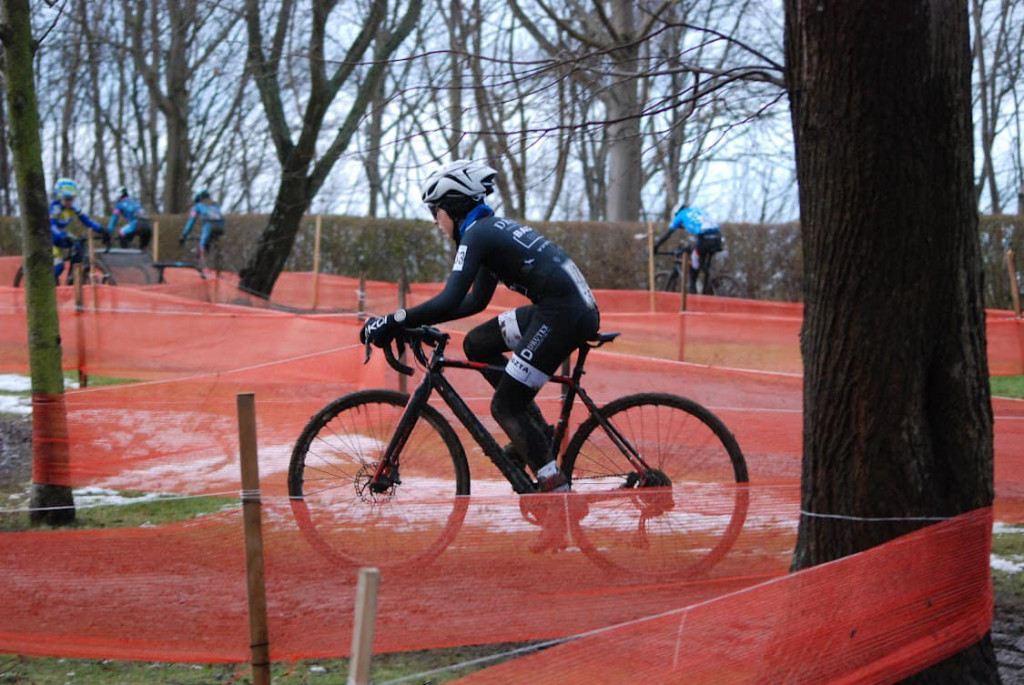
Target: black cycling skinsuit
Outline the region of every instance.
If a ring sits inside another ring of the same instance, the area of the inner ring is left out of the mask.
[[[484,205],[484,211],[470,213],[446,287],[436,297],[407,311],[405,326],[430,325],[475,314],[486,308],[499,281],[530,299],[533,304],[509,311],[471,330],[464,342],[467,358],[492,364],[505,364],[505,373],[487,378],[496,388],[490,411],[535,472],[550,459],[548,442],[533,398],[566,357],[599,329],[599,315],[595,300],[582,274],[564,251],[533,229],[508,219],[498,218]],[[507,363],[503,353],[514,351]]]

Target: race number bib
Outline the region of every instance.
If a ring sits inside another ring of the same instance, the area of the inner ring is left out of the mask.
[[[453,266],[453,271],[461,271],[463,267],[467,250],[467,246],[463,245],[458,248]]]

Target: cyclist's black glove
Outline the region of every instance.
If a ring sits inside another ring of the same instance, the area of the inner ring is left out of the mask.
[[[112,233],[109,231],[104,231],[101,235],[102,241],[105,247],[110,248],[112,240]]]
[[[395,314],[390,314],[384,317],[379,317],[367,320],[360,333],[360,341],[364,344],[368,342],[378,347],[382,348],[390,342],[403,327],[402,323],[395,321]]]
[[[185,243],[185,238],[183,237],[179,237],[178,242],[179,246],[183,246]]]

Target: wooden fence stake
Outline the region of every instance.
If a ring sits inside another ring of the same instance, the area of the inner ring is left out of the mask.
[[[1005,257],[1008,270],[1013,307],[1015,315],[1018,319],[1022,317],[1020,298],[1020,286],[1017,277],[1015,262],[1015,254],[1012,248],[1007,250]]]
[[[73,288],[76,314],[77,360],[79,387],[83,388],[87,387],[88,381],[87,374],[84,370],[87,363],[87,350],[83,317],[84,311],[84,265],[80,262],[70,266],[74,283]]]
[[[154,262],[159,262],[159,221],[152,221],[152,227],[153,233],[151,242],[153,251],[152,258]]]
[[[249,612],[251,663],[254,685],[270,685],[270,668],[266,594],[265,589],[261,509],[256,432],[254,393],[238,393],[237,402],[243,514]]]
[[[647,221],[648,250],[649,282],[649,308],[652,313],[656,310],[655,302],[655,271],[653,222]]]
[[[370,661],[371,661],[380,573],[377,568],[363,568],[359,570],[350,662],[347,685],[369,685]]]
[[[315,222],[315,233],[313,263],[313,280],[312,303],[312,310],[316,311],[318,304],[319,266],[322,223],[322,214],[317,214]]]
[[[681,276],[680,290],[681,292],[681,312],[687,312],[687,303],[688,287],[690,272],[690,263],[689,254],[682,255],[683,265]]]

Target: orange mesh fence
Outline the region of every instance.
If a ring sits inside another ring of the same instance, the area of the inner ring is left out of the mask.
[[[716,523],[729,492],[675,490],[674,522],[643,527],[622,500],[588,501],[582,514],[573,514],[584,494],[533,497],[567,511],[566,547],[558,553],[531,550],[542,531],[513,495],[406,501],[391,521],[387,514],[311,527],[282,499],[263,500],[264,540],[271,659],[278,660],[348,655],[357,571],[362,558],[371,558],[382,571],[374,649],[379,652],[527,640],[579,639],[535,656],[483,672],[468,682],[689,682],[893,682],[976,641],[988,629],[992,611],[988,569],[991,512],[985,509],[932,527],[856,556],[792,575],[785,574],[795,539],[798,489],[753,486],[743,526],[730,532]],[[32,532],[0,535],[4,564],[0,594],[6,610],[0,617],[0,648],[5,652],[90,658],[242,662],[248,659],[248,631],[240,513],[237,505],[223,513],[176,524],[144,528]]]
[[[22,257],[18,256],[0,256],[0,288],[13,286],[15,276],[22,263]]]
[[[377,353],[365,366],[352,313],[305,315],[233,306],[244,295],[228,281],[196,279],[210,297],[190,298],[175,290],[196,284],[88,289],[85,313],[76,313],[70,288],[58,288],[66,364],[89,373],[155,381],[69,391],[64,398],[64,424],[35,440],[68,445],[68,464],[38,475],[47,482],[78,487],[77,496],[114,491],[223,497],[227,511],[201,519],[151,528],[36,532],[1,535],[0,652],[187,661],[247,661],[249,654],[240,512],[236,394],[255,392],[273,659],[345,655],[350,645],[356,569],[366,563],[383,568],[376,651],[392,651],[477,643],[568,638],[626,623],[608,634],[617,645],[651,644],[651,667],[659,663],[680,682],[730,682],[686,678],[720,665],[743,682],[801,681],[784,669],[810,667],[824,653],[820,672],[808,671],[806,682],[819,682],[829,663],[852,682],[889,682],[908,667],[951,652],[977,622],[978,605],[977,564],[987,569],[990,512],[971,523],[947,522],[871,552],[802,574],[786,576],[798,521],[803,379],[796,373],[767,373],[636,356],[645,323],[591,356],[584,385],[599,404],[637,390],[683,394],[709,407],[735,433],[749,465],[750,487],[684,481],[656,503],[625,493],[536,496],[526,508],[460,426],[472,477],[472,498],[452,499],[451,466],[426,466],[411,497],[373,510],[320,509],[285,499],[291,450],[310,416],[331,399],[361,388],[413,388],[420,376],[402,380]],[[996,519],[1024,523],[1024,402],[995,399]],[[0,288],[0,371],[26,372],[23,293]],[[586,670],[595,657],[612,674],[611,648],[597,635],[560,647],[570,656],[562,682],[602,682]],[[489,414],[491,388],[473,372],[453,371],[449,377],[487,427],[503,439]],[[706,321],[725,322],[756,314],[709,311],[670,318],[674,324]],[[773,304],[767,325],[781,341],[795,318]],[[393,284],[367,284],[368,299],[394,303],[398,292]],[[549,419],[557,415],[558,387],[548,385],[539,402]],[[919,591],[939,598],[930,613],[920,595],[904,606],[897,597]],[[808,596],[820,600],[811,618],[795,620]],[[743,645],[734,658],[721,658],[721,649],[738,641]],[[351,296],[352,279],[336,283],[339,298]],[[650,314],[610,313],[624,324]],[[852,650],[856,657],[838,664],[830,656]],[[933,559],[931,571],[905,559]],[[38,398],[36,412],[60,410]],[[457,357],[462,335],[456,331],[450,350]],[[930,636],[948,630],[954,639],[938,642]],[[645,622],[643,618],[676,610],[682,613]],[[864,644],[848,636],[854,621]],[[753,341],[739,330],[719,334]],[[677,660],[662,663],[661,645]],[[897,578],[877,589],[871,579]],[[409,303],[426,293],[414,285]],[[451,413],[436,399],[434,405],[452,421]],[[298,288],[292,302],[312,294]]]
[[[992,611],[991,579],[987,561],[992,512],[985,508],[941,523],[871,550],[693,606],[662,612],[648,619],[600,631],[572,642],[459,679],[459,683],[590,683],[594,682],[701,683],[895,683],[978,641],[990,628]]]
[[[303,524],[286,499],[265,498],[262,506],[271,657],[276,660],[347,655],[350,646],[357,571],[361,560],[373,560],[382,572],[374,649],[379,652],[569,636],[714,598],[785,574],[794,541],[797,494],[795,488],[753,490],[744,525],[725,531],[715,516],[735,488],[693,490],[679,489],[677,508],[660,524],[639,528],[638,511],[621,497],[572,503],[587,509],[564,522],[567,547],[558,554],[530,549],[543,530],[521,509],[519,498],[511,495],[411,500],[372,516],[337,520],[332,526]],[[6,609],[0,616],[0,651],[26,654],[197,661],[245,661],[249,657],[241,515],[237,503],[231,510],[192,521],[147,528],[32,532],[0,535],[4,563],[0,595]],[[566,495],[534,497],[564,509]],[[638,535],[651,543],[646,549],[635,547]]]
[[[598,291],[603,330],[619,330],[626,334],[616,343],[617,352],[733,368],[795,373],[802,373],[799,339],[803,307],[798,304],[693,296],[688,299],[688,312],[678,313],[678,294],[635,291]],[[173,308],[173,303],[200,302],[262,308],[300,312],[385,314],[399,307],[398,285],[381,282],[367,282],[361,290],[357,279],[310,273],[282,273],[271,302],[240,291],[235,274],[222,274],[222,278],[197,278],[195,271],[167,270],[169,284],[144,286],[137,289],[100,287],[85,289],[83,317],[97,310],[134,308],[129,292],[167,298],[165,308]],[[991,375],[1018,375],[1024,373],[1024,321],[1007,312],[988,310],[987,315],[988,355]],[[25,341],[8,339],[19,329],[16,322],[1,321],[8,315],[16,316],[24,305],[23,292],[0,288],[0,323],[11,332],[0,337],[0,368],[13,369],[6,346],[22,349]],[[489,317],[527,302],[523,297],[502,288],[484,313],[449,325],[455,330],[465,331]],[[407,306],[414,306],[439,292],[442,284],[412,284],[406,299]],[[66,287],[58,288],[63,311],[73,312],[73,289]]]

